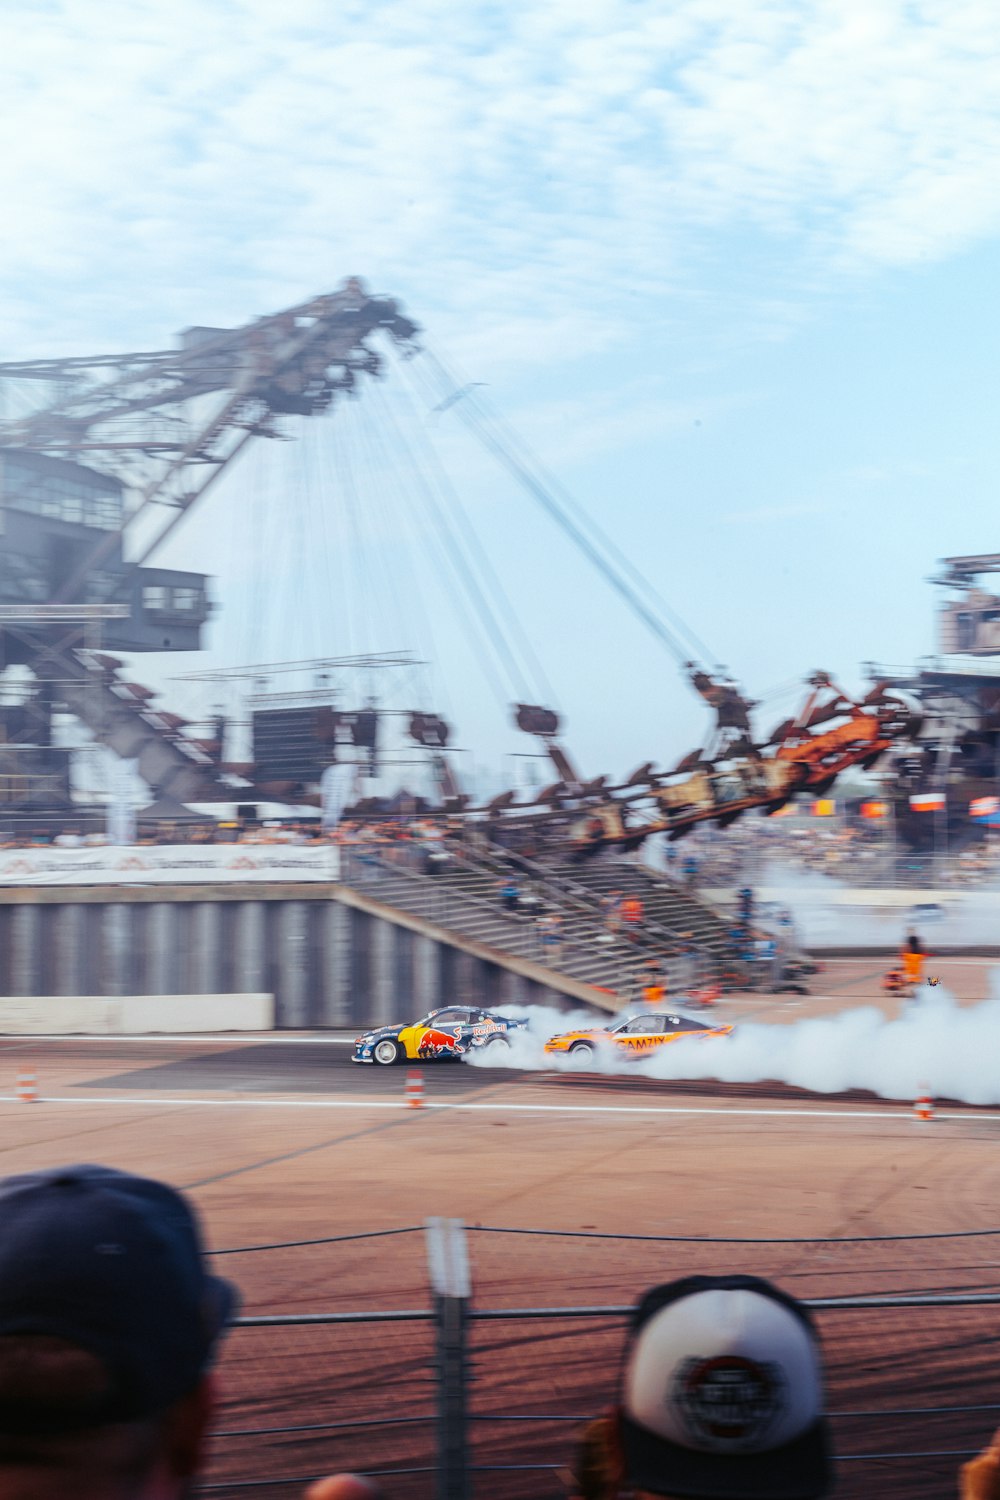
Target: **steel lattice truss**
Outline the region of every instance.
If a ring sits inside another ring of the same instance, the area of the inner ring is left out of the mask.
[[[157,504],[170,509],[129,565],[138,568],[253,437],[281,437],[280,418],[289,415],[313,416],[327,410],[339,396],[353,392],[361,376],[379,377],[384,357],[366,341],[381,329],[409,353],[417,353],[417,328],[392,299],[374,297],[353,277],[339,290],[233,330],[188,329],[176,350],[0,363],[0,380],[41,382],[47,387],[44,402],[25,418],[0,422],[0,447],[19,448],[81,463],[116,476],[137,498],[124,523],[128,527]],[[74,600],[85,577],[113,553],[121,534],[112,532],[96,545],[58,592],[57,600]]]

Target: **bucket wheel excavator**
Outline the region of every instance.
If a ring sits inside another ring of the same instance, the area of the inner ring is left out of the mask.
[[[0,669],[27,667],[32,683],[18,705],[0,706],[0,805],[11,811],[70,808],[69,753],[53,745],[52,713],[64,708],[84,723],[99,743],[134,761],[154,796],[186,801],[253,795],[252,781],[237,788],[223,761],[222,734],[198,741],[187,734],[184,719],[151,707],[152,691],[124,680],[117,652],[196,650],[209,610],[205,576],[147,565],[151,554],[210,492],[244,448],[257,439],[282,437],[287,416],[317,416],[382,372],[383,358],[376,341],[386,336],[407,355],[416,352],[418,330],[392,299],[370,295],[361,281],[350,278],[341,289],[236,329],[186,328],[174,350],[0,363],[4,410],[26,412],[0,422],[0,518],[5,536],[0,562]]]
[[[205,575],[153,566],[151,556],[254,440],[284,438],[286,418],[319,416],[384,371],[379,339],[394,343],[405,359],[419,352],[418,329],[392,299],[371,295],[360,280],[350,278],[341,289],[235,329],[188,327],[174,350],[0,363],[0,388],[8,416],[0,422],[0,670],[26,668],[31,686],[19,704],[0,702],[0,809],[70,810],[69,753],[53,744],[52,714],[65,709],[85,724],[97,741],[135,763],[155,798],[179,802],[225,800],[257,795],[293,803],[319,800],[301,781],[265,776],[263,765],[226,763],[224,725],[196,739],[183,719],[153,705],[154,692],[126,679],[117,653],[197,650],[210,611]],[[674,840],[703,820],[724,826],[754,807],[773,813],[798,791],[821,795],[848,766],[868,766],[917,726],[908,705],[880,682],[860,703],[847,696],[826,673],[814,673],[803,710],[760,743],[751,728],[754,705],[726,675],[698,666],[691,655],[709,658],[608,537],[553,490],[468,384],[462,387],[430,356],[445,384],[441,406],[465,421],[683,667],[691,684],[716,714],[710,741],[665,773],[646,763],[621,785],[581,776],[561,740],[558,714],[536,704],[515,704],[516,725],[540,740],[558,778],[526,804],[506,792],[486,809],[470,809],[446,761],[447,726],[435,716],[414,715],[410,737],[433,753],[443,811],[538,821],[580,852],[634,844],[660,830]],[[375,732],[361,713],[345,726],[375,756]]]
[[[716,719],[706,746],[690,752],[669,772],[656,772],[651,761],[640,767],[621,785],[609,785],[606,776],[587,783],[574,771],[540,793],[531,804],[516,805],[512,793],[495,800],[489,810],[493,816],[522,817],[541,826],[572,817],[567,843],[576,858],[586,858],[610,847],[635,848],[652,834],[663,833],[673,842],[708,821],[724,828],[752,809],[772,816],[798,792],[822,798],[842,773],[853,767],[871,769],[894,745],[918,736],[922,721],[907,701],[879,681],[860,701],[852,698],[825,672],[814,672],[808,680],[806,698],[799,714],[780,723],[766,741],[755,740],[750,715],[758,705],[742,696],[736,684],[688,661],[686,668],[693,687],[715,712]],[[557,725],[554,715],[543,723],[540,716],[551,711],[536,709],[519,716],[519,726],[552,741]],[[550,743],[546,746],[557,769],[572,770],[565,749]]]

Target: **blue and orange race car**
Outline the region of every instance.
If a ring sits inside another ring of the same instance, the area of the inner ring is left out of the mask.
[[[368,1031],[356,1038],[352,1062],[373,1063],[386,1066],[405,1061],[459,1059],[469,1052],[492,1047],[509,1047],[509,1033],[527,1026],[527,1019],[516,1019],[471,1006],[451,1006],[431,1012],[421,1020],[407,1025],[393,1024]]]

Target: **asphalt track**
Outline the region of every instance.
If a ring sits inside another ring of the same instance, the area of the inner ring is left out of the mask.
[[[112,1098],[119,1091],[132,1100],[162,1095],[222,1101],[309,1099],[315,1103],[406,1105],[405,1080],[417,1074],[421,1078],[424,1108],[473,1105],[487,1095],[495,1108],[590,1111],[663,1108],[692,1109],[799,1110],[807,1115],[839,1113],[896,1116],[911,1113],[906,1101],[887,1100],[862,1090],[817,1094],[779,1082],[732,1083],[709,1080],[662,1080],[635,1075],[477,1067],[449,1060],[383,1067],[350,1062],[351,1042],[345,1037],[311,1038],[303,1035],[281,1040],[206,1040],[158,1038],[0,1040],[0,1063],[5,1056],[19,1068],[40,1070],[49,1077],[71,1078],[82,1103],[93,1091]],[[938,1100],[935,1109],[957,1119],[964,1115],[1000,1118],[1000,1111]]]

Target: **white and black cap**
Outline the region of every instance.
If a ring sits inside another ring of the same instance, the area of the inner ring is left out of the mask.
[[[819,1340],[807,1310],[785,1293],[756,1277],[736,1275],[724,1277],[694,1276],[658,1287],[646,1294],[634,1312],[622,1381],[620,1421],[625,1477],[634,1489],[675,1497],[695,1497],[699,1500],[817,1500],[831,1488],[829,1435],[824,1416]]]

